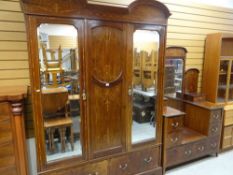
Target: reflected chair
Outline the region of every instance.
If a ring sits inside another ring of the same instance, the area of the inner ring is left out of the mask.
[[[55,146],[54,142],[55,138],[55,132],[58,132],[61,144],[61,151],[65,153],[66,140],[69,140],[67,139],[68,137],[73,151],[74,149],[74,141],[73,126],[72,128],[73,122],[71,118],[68,113],[68,92],[66,88],[62,87],[57,87],[59,88],[43,88],[42,91],[42,102],[44,121],[44,126],[48,139],[48,149],[51,153],[55,151]]]
[[[58,49],[46,49],[44,44],[41,44],[43,57],[44,65],[45,66],[44,68],[45,84],[49,87],[58,87],[60,83],[61,84],[64,83],[64,77],[63,79],[64,71],[62,67],[62,50],[60,45]],[[49,81],[52,80],[52,82]],[[48,55],[46,54],[49,53]],[[57,53],[57,57],[56,55]],[[49,54],[49,58],[48,56]]]

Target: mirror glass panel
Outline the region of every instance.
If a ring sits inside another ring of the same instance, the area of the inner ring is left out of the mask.
[[[219,72],[218,89],[218,96],[217,101],[220,102],[226,102],[228,101],[227,94],[227,88],[228,84],[227,79],[231,76],[231,72],[232,68],[230,67],[231,63],[230,65],[230,60],[220,60],[220,68]]]
[[[182,90],[183,71],[184,62],[183,59],[179,58],[170,58],[172,59],[167,58],[166,60],[165,58],[165,76],[164,89],[164,93],[167,94],[173,94],[179,91],[181,92]]]
[[[134,50],[133,61],[133,75],[132,90],[130,89],[132,92],[132,135],[131,140],[133,144],[154,140],[156,137],[156,108],[157,88],[158,64],[159,42],[159,36],[158,32],[154,31],[144,30],[137,30],[134,32],[133,39]]]
[[[80,99],[80,74],[78,52],[78,33],[75,27],[71,25],[55,24],[42,24],[37,28],[39,54],[40,72],[42,113],[44,130],[44,141],[46,154],[46,158],[48,162],[52,161],[80,155],[82,154],[81,133]]]

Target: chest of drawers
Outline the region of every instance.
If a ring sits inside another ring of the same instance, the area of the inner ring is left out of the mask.
[[[27,166],[26,150],[25,141],[24,121],[23,114],[23,100],[26,96],[27,91],[25,87],[9,87],[5,88],[0,88],[0,174],[9,175],[28,175]]]
[[[173,108],[168,107],[167,111],[164,115],[164,167],[171,167],[194,159],[213,154],[217,154],[219,150],[220,140],[222,125],[222,108],[217,106],[211,105],[208,102],[205,106],[205,103],[201,102],[201,104],[197,103],[185,103],[184,101],[185,111],[186,112],[182,112]]]

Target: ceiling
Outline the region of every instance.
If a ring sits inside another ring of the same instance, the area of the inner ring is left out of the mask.
[[[233,8],[233,0],[187,0],[190,1],[198,3],[201,3],[209,5],[220,6],[229,8]]]

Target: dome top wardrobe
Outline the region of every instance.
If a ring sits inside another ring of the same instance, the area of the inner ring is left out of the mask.
[[[46,0],[22,0],[21,5],[25,16],[27,28],[30,64],[31,86],[33,103],[34,121],[36,139],[38,174],[55,175],[121,175],[125,174],[162,175],[162,129],[163,95],[164,57],[166,39],[167,21],[170,14],[166,6],[159,2],[152,0],[136,0],[126,7],[115,7],[104,5],[90,4],[83,0],[56,0],[52,1]]]

